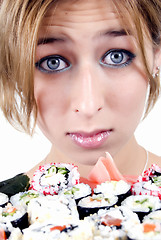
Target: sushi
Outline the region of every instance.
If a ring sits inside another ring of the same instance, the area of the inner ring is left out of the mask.
[[[127,234],[129,240],[160,240],[161,238],[161,226],[156,224],[146,223],[139,223],[141,224],[137,224],[132,227],[134,228],[129,228]]]
[[[113,207],[107,210],[103,209],[99,210],[98,213],[95,214],[88,217],[89,221],[91,221],[95,224],[94,231],[94,240],[101,240],[108,239],[115,240],[113,239],[126,240],[127,238],[127,229],[131,228],[134,225],[140,223],[137,214],[133,213],[131,210],[126,207],[118,206],[120,207]]]
[[[6,222],[8,223],[0,223],[0,240],[7,240],[5,239],[12,240],[22,240],[22,234],[21,230],[17,227],[18,228],[14,228],[10,222]]]
[[[9,201],[9,197],[5,194],[0,192],[0,207],[4,207]]]
[[[145,215],[149,214],[150,212],[155,211],[159,209],[161,209],[161,202],[159,198],[158,197],[143,195],[137,195],[133,196],[130,196],[125,199],[121,204],[122,206],[126,206],[134,212],[138,214],[140,220],[142,221]]]
[[[118,180],[120,181],[107,181],[100,184],[96,186],[95,190],[94,188],[94,193],[96,194],[100,193],[107,194],[112,194],[117,196],[118,198],[118,203],[116,204],[120,204],[121,202],[122,201],[127,197],[131,195],[131,185],[123,180]]]
[[[29,219],[29,223],[32,224],[36,222],[41,223],[42,223],[46,221],[50,221],[54,224],[58,224],[58,225],[62,224],[62,218],[64,222],[64,224],[71,223],[75,223],[79,220],[79,216],[77,210],[76,204],[74,199],[69,196],[67,197],[62,195],[58,195],[50,196],[52,195],[48,195],[46,196],[42,196],[33,199],[29,202],[27,210]]]
[[[60,194],[64,194],[66,196],[73,196],[73,197],[75,200],[77,204],[78,204],[78,203],[82,198],[92,195],[92,190],[90,186],[87,184],[82,183],[78,184],[73,186],[74,187],[70,187],[66,189],[65,189],[61,192],[60,193]]]
[[[29,183],[30,180],[28,176],[22,173],[20,174],[19,174],[11,178],[0,182],[0,192],[5,194],[9,197],[10,197],[15,194],[23,191],[27,191],[29,187],[30,184]]]
[[[133,185],[131,189],[133,195],[144,194],[148,195],[157,196],[161,199],[161,169],[158,165],[154,164],[140,176],[139,177],[136,183],[134,184]]]
[[[29,226],[28,221],[28,215],[24,208],[19,208],[14,206],[10,203],[8,203],[3,209],[1,206],[0,211],[0,223],[4,224],[10,222],[14,228],[20,228],[21,230]]]
[[[84,221],[80,221],[79,223],[73,224],[69,224],[63,225],[65,224],[56,225],[51,222],[47,222],[43,223],[40,224],[36,223],[32,225],[27,229],[23,230],[23,240],[80,240],[93,240],[93,227],[92,223],[86,220]]]
[[[58,192],[69,187],[71,187],[79,183],[79,181],[80,175],[78,171],[78,167],[73,165],[74,164],[51,163],[52,164],[47,164],[43,166],[40,166],[39,169],[35,171],[31,184],[31,189],[39,192],[44,194],[45,195],[51,195],[58,194]]]
[[[96,213],[101,209],[108,209],[118,203],[118,197],[113,195],[110,195],[106,196],[102,194],[94,194],[91,196],[89,196],[81,199],[78,203],[77,209],[78,209],[80,219],[83,219],[88,216],[92,214]]]
[[[17,206],[25,208],[27,211],[27,207],[31,199],[38,198],[38,197],[44,195],[36,191],[32,190],[27,190],[29,191],[21,192],[20,192],[14,195],[10,198],[10,202],[15,206]]]
[[[158,193],[160,187],[161,177],[161,173],[160,168],[155,165],[138,178],[138,182],[132,185],[123,180],[113,181],[107,181],[99,184],[92,190],[88,184],[83,183],[79,183],[79,173],[77,167],[71,164],[47,164],[39,168],[35,173],[30,190],[23,187],[22,191],[12,190],[13,182],[6,180],[8,194],[4,193],[0,193],[0,240],[77,240],[145,240],[157,240],[161,239],[161,200]],[[135,191],[135,196],[131,190],[135,184],[143,184],[139,191]],[[150,189],[156,187],[157,191],[156,196],[149,194],[148,185]]]

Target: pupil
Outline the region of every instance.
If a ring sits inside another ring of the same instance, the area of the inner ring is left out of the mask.
[[[123,54],[118,52],[119,53],[113,53],[111,56],[111,60],[115,63],[121,63],[123,59]]]
[[[49,59],[47,62],[48,67],[53,70],[53,69],[57,69],[59,67],[60,63],[58,59]]]

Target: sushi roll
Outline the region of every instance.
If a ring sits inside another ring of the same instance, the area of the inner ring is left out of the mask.
[[[146,215],[153,211],[157,210],[161,208],[161,203],[159,198],[158,197],[143,195],[137,195],[133,196],[130,196],[125,199],[122,203],[121,205],[124,206],[126,206],[134,212],[138,214],[139,219],[142,221],[145,215]]]
[[[28,176],[22,173],[20,174],[19,174],[9,179],[5,180],[1,182],[0,183],[0,192],[5,193],[8,197],[12,197],[10,196],[14,195],[19,192],[26,191],[28,190],[30,184],[29,182],[30,180]]]
[[[9,240],[21,240],[22,238],[22,233],[20,229],[18,228],[14,228],[10,222],[6,223],[0,223],[0,240],[4,240],[8,239]]]
[[[76,224],[64,224],[56,225],[51,222],[47,222],[40,224],[36,223],[32,225],[27,229],[23,230],[23,240],[70,240],[76,240],[80,239],[87,240],[93,240],[93,226],[90,221],[89,223],[86,219],[85,221],[80,221]]]
[[[153,223],[159,223],[161,226],[161,210],[157,210],[153,212],[152,212],[146,216],[144,217],[143,222],[146,223],[144,222]]]
[[[0,223],[4,224],[10,222],[14,228],[20,227],[18,228],[23,229],[29,226],[28,221],[28,215],[24,208],[18,208],[14,206],[10,203],[8,203],[4,208],[0,208]]]
[[[33,199],[29,202],[27,211],[28,213],[29,223],[32,224],[36,222],[41,223],[45,222],[46,221],[50,221],[54,223],[52,224],[62,224],[62,219],[63,219],[65,223],[74,223],[78,221],[79,220],[79,216],[77,210],[76,204],[74,199],[70,197],[71,196],[66,197],[62,195],[56,195],[52,196],[50,195],[46,195],[48,196],[43,196]]]
[[[133,226],[134,225],[140,223],[138,216],[126,207],[120,206],[118,207],[113,207],[107,210],[102,209],[97,212],[99,213],[90,216],[89,219],[95,223],[94,236],[96,237],[93,239],[117,239],[121,240],[127,238],[126,229]]]
[[[17,228],[12,228],[11,234],[10,234],[9,238],[6,239],[10,240],[22,240],[22,235],[23,237],[21,230],[21,228],[20,230],[17,226]]]
[[[159,197],[161,200],[161,188],[157,186],[150,180],[148,181],[142,182],[138,182],[133,185],[131,190],[133,195],[147,195]]]
[[[0,223],[0,239],[4,240],[2,239],[8,239],[11,234],[11,232],[13,228],[12,224],[10,222],[8,223]]]
[[[30,190],[29,190],[25,192],[20,192],[14,195],[10,198],[10,202],[15,206],[19,206],[25,208],[27,211],[27,207],[31,199],[38,198],[38,197],[44,195],[36,191]]]
[[[7,195],[3,193],[0,192],[0,207],[4,207],[9,201],[9,199]]]
[[[43,166],[40,166],[38,170],[35,171],[31,184],[31,189],[39,192],[44,194],[45,195],[51,195],[58,194],[58,192],[69,187],[71,187],[79,183],[79,181],[80,175],[78,171],[78,167],[73,165],[73,164],[54,163],[50,163]]]
[[[133,226],[133,228],[129,228],[127,232],[128,239],[131,240],[160,240],[161,238],[161,225],[157,224],[147,223],[141,223]]]
[[[101,223],[105,225],[105,226],[109,226],[122,227],[126,229],[126,223],[130,224],[131,227],[136,224],[140,223],[140,221],[138,217],[138,215],[128,208],[124,206],[121,206],[117,207],[113,207],[108,210],[100,210],[98,211],[98,215],[100,218],[101,219]]]
[[[77,209],[78,209],[80,219],[83,219],[88,216],[92,214],[96,213],[101,209],[108,209],[113,206],[117,204],[118,200],[118,197],[113,195],[110,195],[106,196],[102,194],[94,194],[91,196],[89,196],[81,199],[78,203]]]
[[[70,195],[71,197],[72,195],[75,200],[78,205],[78,202],[83,198],[91,195],[92,194],[92,190],[90,186],[87,184],[82,183],[78,184],[72,187],[70,187],[66,189],[61,192],[60,193],[60,194],[64,194],[66,196]]]
[[[96,186],[95,190],[94,188],[94,193],[96,194],[100,193],[107,194],[112,194],[118,196],[118,205],[127,197],[131,195],[131,185],[128,183],[122,180],[118,181],[107,181],[100,184]]]
[[[94,234],[93,240],[127,240],[127,236],[126,232],[121,229],[111,229],[110,227],[106,227],[106,228],[101,225],[99,230],[100,231]]]
[[[138,181],[134,184],[132,186],[131,190],[133,195],[140,195],[138,194],[157,196],[161,199],[161,168],[155,164],[153,164],[153,165],[140,176],[139,175]]]

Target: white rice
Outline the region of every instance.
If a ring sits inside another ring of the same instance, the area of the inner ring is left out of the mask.
[[[9,200],[8,196],[5,194],[0,192],[0,206],[8,202]]]
[[[32,199],[28,205],[28,210],[29,220],[32,225],[35,222],[43,223],[43,222],[47,220],[47,221],[52,220],[53,224],[62,224],[62,220],[66,223],[74,223],[78,221],[79,217],[77,210],[75,200],[70,197],[66,197],[62,195],[56,195],[52,196],[48,195],[48,196],[39,197],[35,199]]]
[[[83,207],[92,208],[101,207],[112,206],[117,203],[118,199],[117,197],[113,195],[111,197],[111,195],[107,197],[105,197],[101,194],[97,194],[99,195],[94,195],[91,197],[92,196],[86,197],[84,198],[79,201],[78,206]],[[99,199],[101,200],[98,200]]]
[[[110,194],[117,195],[124,194],[130,190],[131,186],[131,185],[126,182],[122,180],[118,181],[107,181],[98,185],[97,186],[94,190],[95,193],[99,193]]]
[[[142,211],[145,212],[153,211],[158,209],[161,208],[161,203],[159,198],[158,197],[143,195],[136,195],[134,196],[130,196],[125,199],[121,204],[121,205],[126,206],[133,211],[138,212]]]

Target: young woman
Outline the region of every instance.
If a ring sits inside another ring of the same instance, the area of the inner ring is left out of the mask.
[[[109,0],[68,0],[54,1],[30,0],[8,1],[1,1],[0,20],[0,34],[1,38],[0,51],[1,58],[0,71],[0,89],[1,107],[7,119],[14,125],[18,124],[28,133],[32,134],[36,123],[52,144],[51,150],[47,157],[40,164],[52,162],[68,162],[78,165],[81,176],[87,177],[100,156],[105,156],[105,152],[110,152],[118,169],[123,175],[140,175],[144,168],[148,168],[153,163],[161,164],[161,158],[147,151],[136,142],[134,132],[139,123],[148,113],[155,103],[159,95],[160,88],[159,79],[159,67],[161,63],[161,44],[160,40],[161,32],[161,4],[160,0],[153,1],[149,0],[123,0],[119,1]],[[32,178],[33,171],[39,166],[35,166],[28,174]]]

